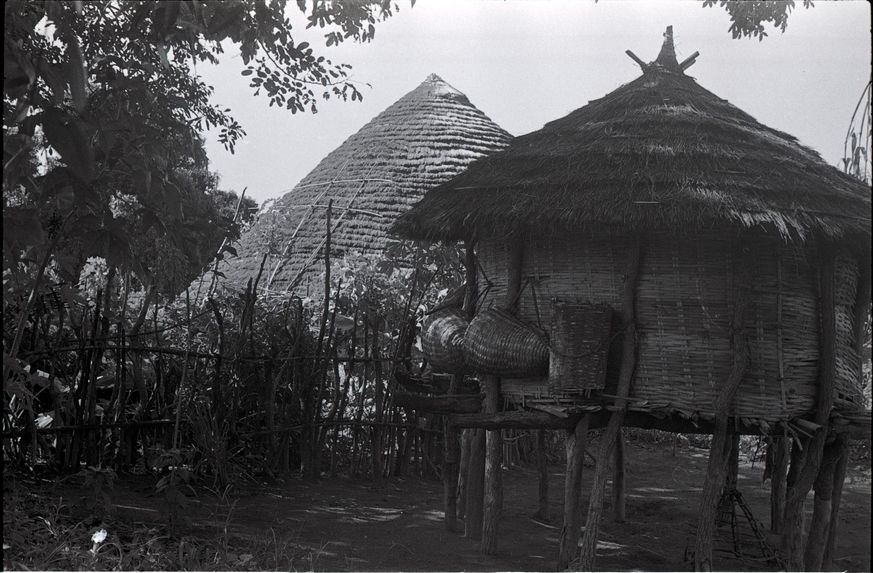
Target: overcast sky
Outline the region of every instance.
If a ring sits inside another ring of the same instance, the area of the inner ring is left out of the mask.
[[[369,44],[346,43],[319,52],[336,62],[352,64],[352,78],[359,83],[364,102],[321,102],[318,114],[292,114],[285,109],[269,108],[267,97],[254,97],[241,73],[241,58],[229,51],[220,66],[198,68],[207,83],[215,87],[215,102],[230,108],[248,134],[232,156],[217,143],[217,133],[207,134],[211,169],[221,174],[222,188],[246,192],[260,203],[290,191],[323,157],[433,72],[467,95],[473,104],[514,136],[531,132],[636,78],[642,72],[624,52],[629,49],[646,62],[656,58],[666,26],[673,25],[679,62],[698,50],[701,55],[687,72],[708,90],[738,106],[764,124],[789,133],[836,165],[842,156],[843,144],[851,116],[871,73],[870,7],[865,0],[816,1],[813,9],[803,9],[799,0],[784,34],[769,27],[766,39],[731,39],[729,15],[721,8],[704,8],[698,0],[580,0],[572,2],[521,0],[418,0],[413,8],[401,0],[399,13],[378,25],[375,39]],[[324,46],[319,34],[303,30],[303,19],[295,40],[307,39],[315,46]]]

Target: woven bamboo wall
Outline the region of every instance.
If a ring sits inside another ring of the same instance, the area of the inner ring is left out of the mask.
[[[819,322],[817,275],[808,262],[807,254],[772,236],[745,234],[743,255],[734,255],[736,247],[730,235],[712,231],[685,238],[651,235],[645,243],[637,294],[638,336],[638,367],[630,395],[646,408],[678,411],[687,415],[708,414],[731,365],[729,328],[735,294],[744,272],[749,278],[744,329],[749,342],[751,363],[732,406],[732,415],[774,421],[808,413],[814,406],[818,370]],[[556,241],[538,237],[526,243],[519,310],[520,319],[548,329],[552,298],[578,302],[606,303],[618,310],[628,242],[627,237],[582,233]],[[838,258],[837,309],[838,344],[836,409],[851,410],[861,408],[860,365],[854,347],[853,312],[858,271],[855,259]],[[482,240],[479,245],[482,284],[493,283],[481,303],[486,307],[500,301],[506,284],[506,253],[502,241]],[[549,399],[546,379],[504,380],[504,394],[515,401]]]

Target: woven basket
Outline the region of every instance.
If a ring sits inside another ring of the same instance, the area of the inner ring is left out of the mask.
[[[464,370],[464,353],[463,349],[465,333],[469,325],[469,321],[461,309],[454,307],[449,307],[435,312],[429,316],[423,325],[421,338],[423,352],[435,371],[439,372],[456,373]]]
[[[554,393],[601,389],[605,386],[607,358],[611,336],[612,308],[605,304],[578,304],[555,301],[553,308],[550,334],[549,389]]]
[[[548,370],[548,347],[544,336],[506,312],[496,309],[488,309],[478,314],[469,325],[464,341],[464,352],[467,365],[476,372],[508,377],[519,377],[545,375]]]

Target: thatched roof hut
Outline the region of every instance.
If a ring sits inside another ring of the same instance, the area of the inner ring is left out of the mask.
[[[387,229],[397,216],[422,197],[423,192],[455,176],[474,160],[505,147],[512,137],[472,104],[466,96],[433,73],[421,84],[378,115],[327,156],[292,190],[276,202],[241,239],[238,249],[239,256],[230,260],[229,269],[223,271],[231,283],[241,285],[257,274],[264,254],[268,255],[259,287],[281,292],[297,288],[304,291],[319,274],[326,234],[326,215],[328,203],[332,200],[332,257],[353,252],[368,254],[382,252],[389,240]]]
[[[870,307],[871,198],[868,186],[830,166],[791,136],[768,127],[698,85],[685,71],[697,56],[678,63],[669,27],[659,56],[649,64],[627,52],[644,70],[639,78],[535,132],[517,138],[504,150],[475,162],[463,173],[433,190],[395,223],[394,231],[409,238],[467,242],[468,290],[480,292],[474,315],[462,336],[442,336],[441,328],[457,328],[458,321],[434,315],[423,336],[460,346],[464,364],[478,374],[485,396],[482,414],[454,414],[452,427],[481,427],[491,432],[471,440],[470,483],[484,470],[483,552],[496,551],[501,502],[501,427],[568,428],[564,515],[558,563],[565,568],[575,554],[581,521],[578,509],[585,436],[590,426],[603,426],[577,564],[580,570],[593,570],[609,465],[614,457],[615,520],[624,520],[622,425],[713,433],[707,476],[703,485],[694,551],[695,570],[711,570],[715,515],[721,501],[732,504],[737,471],[730,454],[739,433],[762,433],[793,437],[790,480],[784,465],[774,471],[774,507],[783,520],[782,551],[792,569],[818,570],[835,537],[826,533],[838,514],[838,476],[823,459],[846,461],[849,428],[869,430],[869,411],[863,412],[861,360],[865,323]],[[802,547],[803,500],[815,480],[816,506],[806,555]],[[469,523],[479,523],[470,500],[480,496],[468,493]],[[472,461],[473,451],[484,451],[487,461]]]
[[[823,264],[833,263],[836,312],[835,409],[861,409],[860,339],[869,298],[870,190],[866,184],[837,170],[789,135],[770,128],[697,84],[685,71],[694,60],[678,63],[670,34],[656,61],[642,66],[641,77],[530,134],[517,137],[507,149],[474,162],[465,172],[432,190],[394,224],[394,231],[407,238],[475,241],[480,266],[479,289],[488,291],[479,307],[516,305],[518,318],[551,333],[552,366],[557,348],[570,352],[563,340],[555,340],[555,319],[550,323],[550,302],[610,307],[621,315],[627,256],[638,245],[640,256],[633,300],[637,347],[630,406],[644,412],[712,419],[715,400],[735,361],[731,333],[740,328],[749,348],[750,362],[730,408],[731,414],[766,423],[808,415],[814,410],[827,334],[823,334],[820,279]],[[502,392],[519,404],[595,404],[614,393],[615,379],[583,384],[547,382],[545,371],[533,376],[503,379]],[[616,341],[624,316],[605,339]],[[734,317],[742,290],[744,313]],[[521,284],[512,301],[506,302],[507,292]]]

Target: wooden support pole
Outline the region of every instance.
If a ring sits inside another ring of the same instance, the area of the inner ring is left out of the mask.
[[[452,426],[449,421],[444,420],[444,458],[442,472],[444,491],[444,523],[447,531],[452,532],[456,531],[457,509],[457,493],[460,450],[459,438],[457,429]],[[462,375],[455,374],[452,378],[449,391],[453,398],[461,383]],[[477,408],[479,404],[474,404]]]
[[[781,550],[786,559],[788,570],[801,570],[804,565],[804,523],[803,506],[807,495],[817,477],[825,446],[833,400],[833,392],[836,375],[836,333],[835,274],[836,253],[831,246],[822,244],[820,248],[818,259],[819,275],[820,326],[819,347],[819,371],[817,386],[816,406],[813,421],[822,427],[810,438],[803,440],[803,451],[796,456],[792,455],[792,462],[787,481],[785,521],[781,542]]]
[[[791,442],[787,436],[770,436],[767,441],[767,453],[769,465],[769,473],[771,482],[770,505],[770,532],[775,533],[781,533],[783,526],[785,506],[786,481],[788,472],[789,450]]]
[[[549,508],[549,473],[548,469],[546,429],[536,429],[536,459],[538,475],[538,508],[534,516],[539,519],[547,521],[551,519]]]
[[[481,550],[486,555],[496,555],[499,535],[499,524],[502,513],[503,491],[502,469],[503,457],[503,443],[501,430],[488,430],[486,435],[485,491],[482,541]],[[514,314],[517,308],[518,298],[521,291],[521,281],[524,247],[521,236],[512,237],[508,251],[507,268],[507,286],[503,306],[507,312]],[[501,391],[500,378],[488,375],[483,377],[485,393],[485,414],[495,414],[499,413],[501,402]]]
[[[418,411],[444,414],[467,413],[476,413],[480,411],[483,394],[456,394],[454,389],[450,389],[451,394],[436,396],[426,396],[396,391],[394,398],[395,405],[420,410]]]
[[[623,287],[621,316],[624,333],[622,340],[621,362],[616,391],[616,403],[617,411],[613,412],[602,436],[590,495],[584,535],[583,534],[579,558],[580,562],[579,567],[581,571],[593,571],[596,557],[596,547],[605,489],[613,447],[623,422],[627,406],[627,398],[635,372],[636,362],[636,310],[635,306],[636,290],[641,260],[641,245],[638,238],[630,246]]]
[[[557,567],[558,571],[566,570],[575,552],[579,540],[582,512],[581,501],[582,475],[586,441],[590,418],[587,414],[579,421],[574,430],[567,433],[565,444],[566,458],[566,468],[564,490],[564,519],[559,542],[559,555]]]
[[[715,416],[715,427],[699,509],[694,554],[694,571],[712,571],[712,557],[713,537],[716,521],[717,506],[726,481],[732,446],[729,424],[729,408],[749,364],[748,346],[743,331],[743,317],[745,312],[748,283],[747,277],[743,276],[734,295],[734,307],[731,322],[731,346],[733,354],[730,372],[716,399],[714,406]],[[733,256],[733,264],[742,274],[743,262],[739,256]]]
[[[465,537],[476,540],[481,538],[483,519],[483,506],[486,446],[485,441],[485,431],[481,429],[472,430],[467,485],[465,532]]]
[[[472,430],[464,430],[461,435],[461,446],[459,466],[457,492],[457,503],[456,514],[458,519],[465,520],[466,508],[467,484],[469,467],[470,453],[472,441]]]
[[[838,520],[843,486],[847,472],[850,440],[848,436],[844,435],[837,435],[835,447],[839,448],[839,453],[833,477],[833,488],[831,508],[830,523],[828,530],[828,537],[820,569],[824,571],[830,571],[834,570],[833,564],[836,538],[838,527]]]
[[[813,487],[814,491],[813,514],[805,549],[804,562],[806,571],[822,571],[822,564],[827,545],[832,514],[832,505],[836,467],[841,453],[839,444],[835,440],[825,445],[821,463]]]
[[[625,442],[622,431],[620,429],[616,442],[613,473],[613,515],[615,523],[623,523],[626,519],[625,480],[626,461],[625,458]]]
[[[483,516],[485,463],[486,447],[484,430],[477,429],[468,431],[469,449],[465,485],[465,501],[464,505],[465,523],[465,537],[476,540],[481,538]],[[475,305],[478,281],[476,258],[473,239],[468,239],[465,243],[466,288],[464,306],[468,318],[472,318],[475,313]]]
[[[507,411],[494,414],[485,413],[465,414],[456,414],[451,417],[451,421],[456,427],[465,428],[483,428],[488,430],[507,429],[570,429],[574,428],[579,419],[578,415],[563,418],[543,412],[515,411]]]
[[[485,480],[483,512],[482,541],[481,549],[484,555],[495,555],[497,550],[499,531],[499,524],[502,513],[503,491],[502,469],[503,457],[503,443],[501,430],[486,430]],[[500,382],[498,377],[488,375],[483,377],[486,395],[485,406],[486,413],[497,413],[500,399]]]

